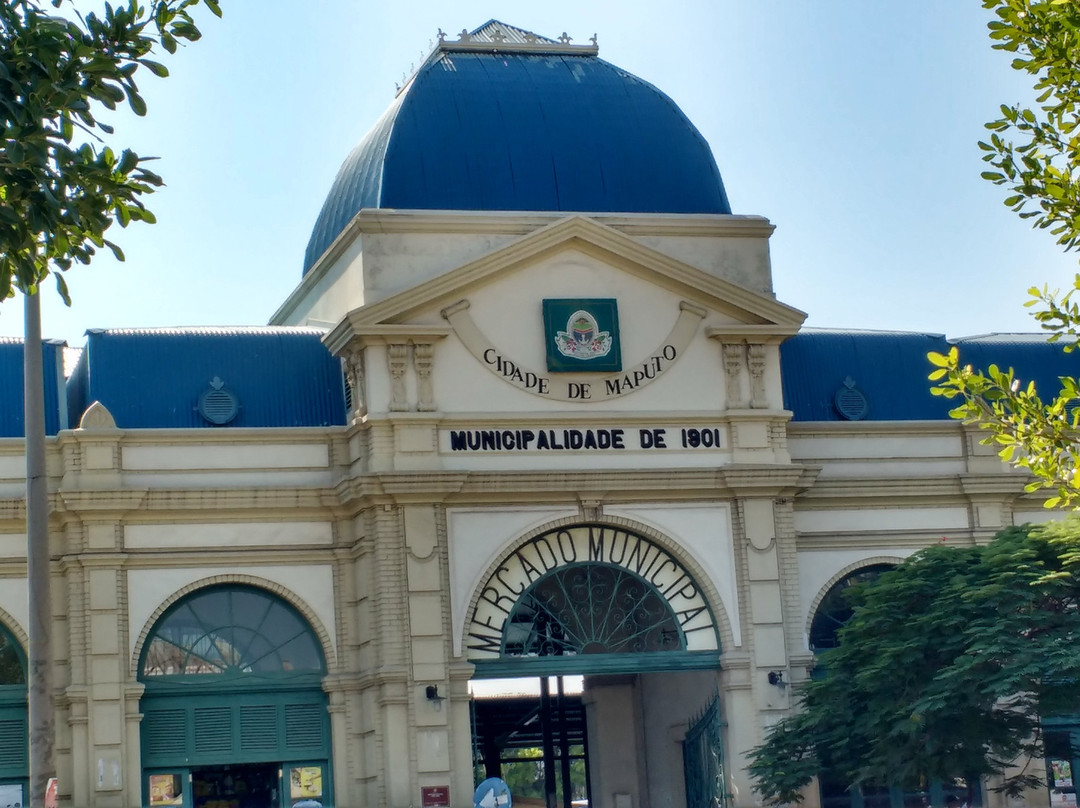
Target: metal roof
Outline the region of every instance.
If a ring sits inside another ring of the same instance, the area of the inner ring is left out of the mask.
[[[0,338],[0,437],[23,437],[25,433],[23,390],[23,339]],[[66,401],[61,393],[64,387],[63,366],[63,356],[65,345],[62,341],[43,340],[43,360],[45,415],[46,434],[54,435],[60,430],[68,427]]]
[[[441,42],[340,168],[316,222],[305,255],[304,272],[308,271],[362,208],[458,210],[728,214],[732,213],[717,165],[706,141],[671,99],[650,84],[596,57],[595,45],[577,46],[551,40],[522,44],[529,33],[493,20],[458,42]],[[515,40],[486,42],[496,33]]]
[[[75,424],[92,401],[101,401],[121,428],[213,427],[197,410],[198,402],[216,377],[239,402],[239,411],[226,427],[285,427],[343,425],[345,416],[343,377],[340,363],[320,341],[320,332],[309,328],[262,327],[256,328],[127,329],[87,331],[87,345],[67,386],[70,407]]]
[[[955,344],[963,361],[983,370],[993,362],[1003,369],[1014,368],[1023,382],[1034,381],[1044,400],[1055,396],[1060,388],[1058,377],[1080,375],[1080,353],[1065,354],[1061,346],[1047,343],[1045,334],[998,334],[949,340],[940,334],[808,329],[786,341],[780,347],[782,381],[785,407],[793,412],[794,421],[843,421],[836,395],[847,389],[844,381],[849,380],[866,401],[866,421],[948,420],[952,402],[930,395],[928,376],[933,368],[925,357],[931,351],[945,353]]]

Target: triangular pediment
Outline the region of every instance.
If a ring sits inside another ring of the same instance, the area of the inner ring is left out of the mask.
[[[503,279],[562,252],[576,251],[673,293],[694,304],[721,314],[735,323],[759,333],[791,334],[798,330],[806,316],[804,312],[779,302],[772,297],[720,278],[647,246],[615,229],[583,216],[572,216],[545,227],[435,278],[376,302],[349,312],[325,340],[332,351],[338,350],[356,334],[374,329],[399,327],[409,323],[423,313],[454,304],[474,290]]]

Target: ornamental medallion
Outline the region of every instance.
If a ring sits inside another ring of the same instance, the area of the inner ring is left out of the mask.
[[[609,372],[622,370],[618,326],[617,303],[615,299],[545,299],[543,303],[547,365],[550,372]]]

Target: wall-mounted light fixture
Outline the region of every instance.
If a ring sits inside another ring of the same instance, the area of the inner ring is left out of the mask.
[[[438,693],[438,685],[427,685],[425,689],[425,696],[428,701],[431,702],[436,711],[441,711],[443,702],[446,698]]]
[[[773,670],[768,672],[768,681],[770,685],[776,686],[782,689],[787,687],[787,683],[784,679],[784,672],[781,670]]]

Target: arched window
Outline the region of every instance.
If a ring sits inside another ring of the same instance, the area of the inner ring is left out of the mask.
[[[140,726],[142,761],[145,775],[180,772],[201,767],[262,764],[253,782],[290,761],[314,761],[320,766],[328,765],[331,749],[327,696],[321,686],[326,667],[319,639],[308,622],[293,606],[272,593],[252,586],[228,584],[199,589],[169,607],[151,628],[140,659],[139,677],[146,687],[139,703],[143,716]]]
[[[25,690],[26,680],[25,663],[19,646],[12,635],[0,623],[0,687],[9,686],[21,686]]]
[[[156,624],[145,647],[140,668],[140,679],[166,676],[322,673],[325,666],[317,638],[304,618],[285,602],[266,591],[244,586],[219,586],[201,590],[171,607]]]
[[[846,596],[846,592],[851,586],[874,580],[894,566],[890,564],[873,564],[859,569],[842,578],[829,589],[819,604],[811,624],[809,639],[810,648],[814,653],[838,647],[837,635],[839,629],[849,621],[853,614],[853,608]]]
[[[504,656],[557,656],[583,654],[635,653],[685,649],[684,635],[671,608],[657,590],[639,577],[615,565],[588,563],[556,570],[542,577],[522,595],[511,613],[504,635]]]
[[[27,669],[25,654],[12,634],[0,623],[0,785],[25,795],[28,773]]]

